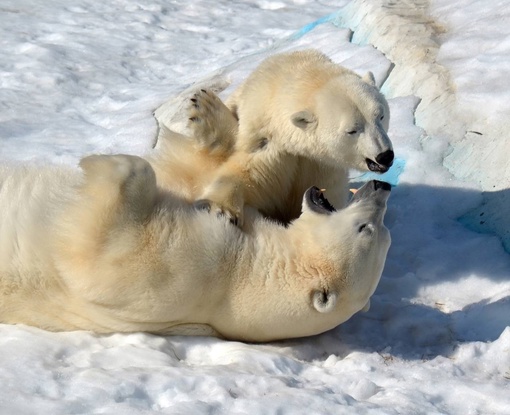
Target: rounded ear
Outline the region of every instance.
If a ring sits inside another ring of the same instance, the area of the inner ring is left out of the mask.
[[[370,71],[368,71],[362,78],[362,80],[372,86],[376,87],[376,83],[375,78],[372,72]]]
[[[336,305],[338,299],[338,295],[333,292],[329,292],[325,290],[315,291],[313,298],[313,304],[315,309],[321,313],[327,313],[333,311]]]
[[[315,125],[317,121],[315,115],[311,112],[307,110],[303,110],[293,114],[291,117],[291,120],[294,125],[299,128],[305,130]]]

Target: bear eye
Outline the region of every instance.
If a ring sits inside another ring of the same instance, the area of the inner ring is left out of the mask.
[[[384,118],[384,115],[381,115],[380,118],[381,122]]]
[[[357,133],[357,130],[352,130],[347,132],[349,135],[353,135]]]

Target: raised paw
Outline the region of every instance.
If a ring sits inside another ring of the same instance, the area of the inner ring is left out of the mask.
[[[206,210],[207,212],[214,213],[218,216],[225,217],[235,226],[242,227],[243,223],[243,219],[242,210],[233,208],[228,208],[212,201],[207,199],[200,199],[193,204],[196,209],[201,210]]]
[[[228,150],[232,147],[237,133],[237,120],[229,109],[225,105],[216,94],[211,91],[204,89],[200,89],[191,97],[187,111],[188,117],[188,128],[190,129],[192,136],[209,146],[219,146],[223,149]]]

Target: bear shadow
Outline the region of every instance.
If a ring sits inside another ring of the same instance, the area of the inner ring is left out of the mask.
[[[471,189],[438,187],[431,186],[402,184],[394,188],[389,201],[385,222],[391,233],[392,241],[383,275],[387,278],[400,278],[413,274],[417,277],[414,283],[408,285],[405,294],[409,296],[413,295],[424,286],[450,281],[454,282],[469,275],[479,275],[494,281],[510,281],[510,254],[505,249],[505,242],[489,228],[482,226],[492,219],[480,217],[487,203],[494,204],[510,200],[510,188],[493,192],[482,192]],[[499,232],[500,236],[510,229],[503,229]]]
[[[448,307],[450,297],[462,304],[466,302],[463,294],[480,298],[478,285],[484,280],[501,284],[510,281],[510,255],[505,251],[501,240],[493,234],[483,233],[469,221],[478,221],[480,209],[488,203],[499,203],[510,198],[510,189],[487,193],[469,189],[403,184],[394,188],[390,197],[385,222],[392,234],[392,242],[381,280],[371,300],[371,309],[366,313],[358,313],[349,320],[329,332],[302,341],[290,340],[278,343],[291,347],[295,358],[310,361],[333,355],[344,357],[353,352],[388,354],[406,359],[428,360],[438,356],[450,357],[459,345],[466,342],[484,342],[497,340],[509,324],[510,307],[509,284],[501,288],[499,296],[489,293],[481,300],[450,311]]]
[[[385,223],[391,232],[392,242],[380,283],[371,299],[371,309],[366,313],[359,312],[346,322],[327,332],[310,337],[278,341],[267,344],[253,344],[248,347],[260,350],[285,350],[288,355],[300,360],[311,362],[324,359],[332,355],[343,358],[353,353],[379,353],[384,360],[397,357],[407,360],[429,360],[438,356],[451,357],[460,345],[469,342],[488,342],[497,340],[509,324],[507,317],[510,313],[509,289],[502,286],[510,281],[510,255],[504,250],[501,240],[493,235],[476,232],[464,219],[470,215],[477,218],[478,212],[488,198],[501,201],[510,196],[510,189],[490,193],[483,199],[481,192],[471,189],[402,184],[394,188],[389,200]],[[456,309],[448,310],[448,297],[468,292],[479,298],[478,291],[479,278],[502,284],[500,295],[488,295],[484,298]],[[204,339],[178,337],[167,337],[169,344],[180,342],[185,346]],[[207,339],[206,342],[223,343],[221,339]]]

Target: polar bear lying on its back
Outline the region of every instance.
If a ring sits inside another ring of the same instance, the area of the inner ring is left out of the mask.
[[[211,158],[206,164],[186,163],[186,157],[180,149],[184,141],[167,131],[160,135],[160,141],[169,141],[168,145],[163,143],[160,151],[151,162],[162,185],[174,188],[181,175],[175,168],[176,162],[194,167],[194,171],[187,170],[196,183],[190,198],[207,200],[212,209],[226,214],[242,223],[242,212],[245,204],[256,208],[265,215],[286,223],[299,216],[302,196],[306,189],[313,185],[328,189],[328,196],[336,206],[344,206],[347,200],[347,169],[352,168],[384,172],[392,165],[394,155],[391,143],[386,133],[389,121],[389,109],[386,100],[378,90],[371,74],[362,77],[336,64],[315,49],[279,54],[266,59],[229,98],[226,107],[211,91],[201,90],[192,98],[189,110],[190,127],[195,140],[208,146],[215,144],[216,169],[210,169]]]
[[[308,189],[303,200],[303,214],[286,228],[266,220],[252,208],[245,211],[245,233],[224,219],[197,209],[156,186],[155,174],[149,163],[139,157],[118,155],[114,156],[90,156],[80,162],[83,172],[53,168],[0,168],[0,322],[28,324],[50,330],[91,330],[102,333],[143,331],[172,334],[208,334],[249,341],[265,341],[311,335],[333,328],[366,306],[378,283],[390,242],[389,233],[382,223],[390,186],[380,182],[370,182],[360,190],[346,208],[336,213],[317,188]]]

